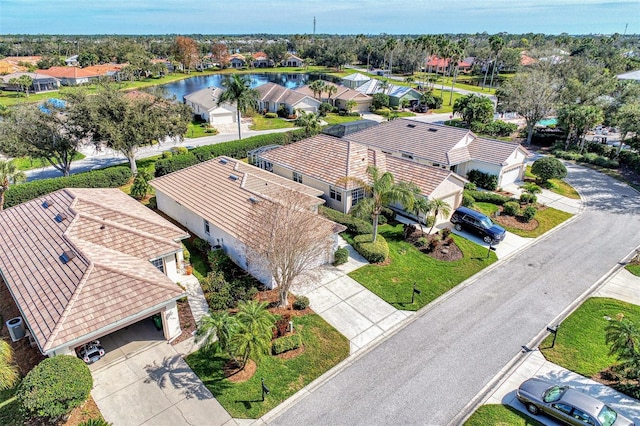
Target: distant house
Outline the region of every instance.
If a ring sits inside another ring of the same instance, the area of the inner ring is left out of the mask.
[[[342,79],[341,81],[344,86],[348,88],[355,89],[365,83],[371,80],[371,77],[369,77],[360,73],[353,73],[355,74],[350,74]]]
[[[40,73],[26,72],[18,72],[0,76],[0,88],[9,91],[21,91],[20,87],[9,82],[15,78],[19,78],[24,75],[29,76],[32,80],[32,85],[29,89],[30,93],[37,93],[58,90],[60,87],[60,80],[54,77]]]
[[[410,102],[411,101],[420,99],[422,95],[418,90],[405,86],[400,86],[389,83],[386,89],[383,85],[382,81],[376,79],[372,79],[357,87],[355,90],[367,95],[371,96],[377,93],[383,93],[389,95],[389,105],[397,107],[401,105],[403,98]]]
[[[74,66],[79,66],[78,57],[80,55],[73,55],[73,56],[66,58],[65,61],[66,66],[71,66],[76,67]]]
[[[271,68],[275,66],[274,61],[270,59],[266,53],[262,52],[257,52],[252,55],[252,66],[255,68]]]
[[[256,88],[260,95],[259,100],[259,109],[262,111],[273,112],[277,112],[282,108],[286,111],[287,115],[294,115],[298,109],[309,113],[313,113],[317,112],[321,102],[311,96],[295,91],[274,83],[270,82]]]
[[[369,111],[372,101],[371,97],[356,90],[330,82],[325,82],[326,86],[335,86],[337,90],[329,99],[327,91],[320,93],[320,101],[328,102],[342,110],[347,110],[347,102],[352,100],[356,103],[352,110],[356,112],[364,112]],[[295,89],[295,91],[309,96],[314,97],[315,95],[308,85]]]
[[[406,159],[400,158],[349,140],[349,136],[341,138],[322,134],[259,154],[259,164],[276,174],[302,183],[321,190],[328,207],[347,213],[359,201],[366,196],[362,187],[351,181],[344,182],[343,178],[348,177],[368,182],[367,168],[374,165],[382,172],[391,172],[397,181],[411,182],[417,185],[422,195],[429,199],[442,199],[455,208],[461,203],[463,190],[466,180],[449,170],[417,163]],[[402,210],[399,204],[396,208]]]
[[[621,80],[627,80],[631,81],[640,82],[640,70],[635,70],[637,71],[633,71],[617,75],[617,78]]]
[[[162,320],[164,338],[171,340],[181,333],[176,301],[185,296],[183,289],[175,283],[185,277],[177,269],[182,260],[182,246],[180,241],[189,235],[118,189],[86,189],[74,188],[59,190],[0,212],[0,285],[6,285],[17,306],[31,342],[46,356],[73,354],[76,347],[158,314]]]
[[[304,66],[304,60],[294,55],[288,55],[287,58],[282,61],[282,65],[288,67],[295,67],[300,68]]]
[[[229,56],[229,67],[237,69],[246,67],[247,65],[246,58],[242,55],[238,54],[234,54]]]
[[[96,79],[100,76],[95,72],[90,71],[78,67],[56,66],[45,70],[38,70],[35,72],[54,77],[60,80],[60,84],[64,86],[74,86],[88,83],[92,80]]]
[[[115,80],[119,80],[119,72],[128,64],[119,64],[111,63],[109,64],[94,65],[92,66],[84,67],[83,70],[93,73],[101,77],[107,78]]]
[[[309,209],[309,214],[315,217],[318,228],[326,230],[327,236],[333,240],[334,248],[314,261],[319,265],[333,261],[333,253],[337,247],[337,234],[345,228],[316,214],[317,206],[324,202],[318,197],[323,192],[281,177],[234,159],[226,157],[219,157],[179,171],[154,179],[150,183],[155,189],[158,208],[167,215],[183,225],[197,236],[209,242],[213,248],[222,250],[238,265],[269,287],[273,285],[271,274],[261,266],[259,262],[247,262],[247,247],[251,246],[251,240],[260,234],[254,231],[257,225],[252,218],[251,211],[259,203],[280,203],[282,191],[296,191]]]
[[[229,103],[225,103],[218,106],[217,102],[223,91],[221,88],[209,87],[191,93],[184,96],[184,103],[192,108],[195,117],[214,125],[235,123],[237,119],[237,111],[235,106]]]
[[[477,170],[498,176],[498,186],[504,186],[522,178],[525,170],[528,151],[519,144],[491,139],[481,138],[469,130],[405,119],[396,119],[348,136],[348,140],[377,149],[396,157],[408,159],[418,163],[450,170],[464,177],[471,170]]]

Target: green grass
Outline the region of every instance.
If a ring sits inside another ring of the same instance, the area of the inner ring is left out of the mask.
[[[508,226],[502,226],[508,231],[522,237],[533,238],[540,236],[552,229],[573,216],[572,214],[553,208],[548,207],[543,210],[538,211],[534,219],[538,221],[538,226],[532,230],[524,230]],[[491,217],[498,208],[495,204],[483,202],[474,203],[473,208]]]
[[[478,408],[473,414],[464,424],[466,426],[487,426],[491,425],[506,426],[542,426],[543,424],[510,406],[495,404],[488,404]]]
[[[272,356],[267,356],[258,362],[257,370],[251,379],[242,383],[233,383],[223,377],[222,369],[227,358],[198,350],[186,358],[188,364],[227,411],[235,418],[257,418],[274,408],[325,372],[349,356],[349,344],[348,340],[316,314],[293,318],[295,330],[302,334],[305,349],[302,354],[289,360],[285,360]],[[261,402],[261,378],[264,378],[265,385],[270,389],[270,394],[266,396],[265,401]]]
[[[580,195],[572,186],[565,182],[561,180],[557,179],[550,179],[547,186],[545,188],[559,195],[564,196],[568,198],[575,199],[580,199]],[[525,172],[525,178],[535,179],[537,177],[531,171],[531,166],[527,166]]]
[[[50,166],[51,165],[47,160],[40,158],[24,157],[14,158],[14,163],[18,169],[23,171],[41,168]],[[76,161],[85,158],[84,154],[78,152],[73,156],[72,161]]]
[[[626,269],[631,273],[636,276],[640,277],[640,263],[634,262],[635,263],[630,263],[625,266]]]
[[[198,121],[193,121],[188,124],[187,133],[186,131],[185,137],[190,138],[198,138],[208,136],[212,136],[216,134],[215,132],[207,132],[206,124]]]
[[[196,250],[191,240],[183,240],[182,242],[186,247],[190,254],[190,263],[193,267],[193,274],[199,281],[203,280],[211,269],[209,266],[208,261],[206,257]]]
[[[15,396],[15,392],[17,391],[17,387],[8,390],[0,391],[0,424],[6,426],[20,426],[24,424],[23,418],[20,412],[20,405]]]
[[[412,245],[404,241],[402,224],[392,226],[387,224],[379,227],[380,234],[388,241],[390,253],[390,263],[386,265],[367,265],[349,274],[354,279],[387,302],[399,309],[415,311],[428,304],[466,279],[498,260],[493,251],[487,259],[487,249],[463,238],[453,235],[454,241],[463,252],[464,258],[458,261],[448,262],[436,260],[418,250]],[[421,293],[415,296],[414,304],[410,303],[414,282]]]
[[[323,117],[322,116],[322,120],[326,122],[329,125],[334,125],[349,122],[361,120],[361,117],[351,116],[341,116],[335,113],[330,113]]]
[[[285,120],[281,118],[267,118],[259,114],[256,114],[252,116],[253,124],[250,128],[257,131],[262,130],[270,130],[287,128],[291,128],[295,127],[294,122]]]
[[[589,298],[580,307],[561,323],[554,348],[550,348],[553,336],[549,336],[541,343],[540,348],[546,359],[552,362],[586,377],[590,377],[616,363],[616,358],[608,354],[609,348],[605,341],[605,328],[608,323],[606,317],[614,318],[621,313],[628,319],[636,324],[640,324],[640,306],[609,298]]]

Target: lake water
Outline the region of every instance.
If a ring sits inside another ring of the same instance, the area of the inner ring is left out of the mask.
[[[227,75],[213,74],[215,75],[197,76],[159,86],[166,91],[165,96],[169,98],[175,97],[177,101],[182,102],[185,95],[208,87],[222,87],[222,83],[223,79],[227,78]],[[315,78],[307,74],[284,74],[268,73],[266,74],[244,74],[251,81],[251,87],[257,87],[266,83],[271,82],[293,89],[303,86]]]

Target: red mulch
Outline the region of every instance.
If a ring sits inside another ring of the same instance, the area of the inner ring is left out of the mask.
[[[406,241],[414,245],[420,251],[438,260],[445,261],[455,261],[463,258],[463,254],[452,238],[448,236],[443,239],[442,231],[435,234],[428,234],[422,231],[413,225],[404,226]],[[427,245],[421,245],[422,239],[426,239]]]
[[[293,303],[295,300],[295,296],[291,294],[288,295],[288,307],[284,308],[278,307],[279,301],[279,294],[277,289],[270,290],[259,291],[255,300],[268,302],[269,306],[268,311],[275,315],[281,315],[288,314],[292,316],[303,316],[314,312],[309,306],[303,310],[296,310],[292,308]]]
[[[223,371],[224,376],[230,381],[234,383],[239,383],[244,382],[250,379],[255,373],[257,369],[257,365],[253,360],[249,359],[247,363],[243,369],[240,369],[236,363],[232,360],[228,361],[225,365]]]
[[[180,335],[171,342],[172,345],[175,345],[191,337],[193,332],[196,330],[196,323],[194,318],[188,301],[185,299],[177,302],[177,306],[178,310],[179,320],[182,331]]]
[[[523,230],[528,231],[534,230],[539,226],[539,222],[535,219],[533,219],[529,222],[526,222],[522,216],[512,216],[504,215],[500,214],[500,215],[492,217],[493,221],[501,225]],[[539,211],[544,211],[547,207],[540,204],[535,204],[534,207]],[[502,207],[500,207],[498,211],[502,212]],[[524,204],[523,208],[527,206]]]

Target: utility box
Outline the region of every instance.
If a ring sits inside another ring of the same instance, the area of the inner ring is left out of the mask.
[[[22,317],[16,317],[6,321],[6,323],[10,336],[13,342],[15,342],[25,337],[25,326]]]

